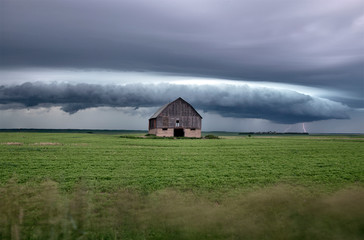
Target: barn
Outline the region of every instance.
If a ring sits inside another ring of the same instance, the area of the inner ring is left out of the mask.
[[[187,102],[180,97],[179,98],[161,107],[149,120],[149,133],[157,136],[170,137],[190,137],[201,138],[201,122],[202,118],[200,114]]]

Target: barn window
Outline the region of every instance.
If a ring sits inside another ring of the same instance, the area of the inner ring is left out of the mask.
[[[180,125],[179,120],[176,120],[176,127],[179,127]]]
[[[167,131],[169,129],[167,128],[162,128],[163,131]]]
[[[191,131],[195,131],[196,129],[195,128],[191,128]]]

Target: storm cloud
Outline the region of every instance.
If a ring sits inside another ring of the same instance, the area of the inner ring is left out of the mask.
[[[0,109],[25,108],[60,106],[62,110],[71,114],[83,109],[98,107],[157,107],[175,99],[181,97],[188,101],[196,108],[205,112],[216,113],[224,117],[247,118],[260,118],[279,123],[293,123],[314,121],[328,119],[347,119],[348,107],[340,103],[288,90],[251,86],[244,84],[235,85],[229,84],[222,84],[218,86],[210,85],[190,85],[163,83],[157,84],[100,85],[96,84],[58,84],[28,83],[12,86],[0,86]]]
[[[121,119],[139,119],[139,125],[132,126],[141,130],[145,116],[136,115],[140,110],[153,112],[158,107],[181,96],[199,110],[207,112],[205,121],[227,121],[229,116],[236,123],[240,121],[240,129],[251,129],[257,121],[263,129],[279,130],[288,127],[278,125],[310,121],[312,129],[334,132],[338,129],[342,132],[363,132],[364,102],[364,4],[362,0],[304,0],[300,1],[282,0],[243,1],[239,0],[187,0],[181,1],[159,0],[76,0],[0,0],[0,127],[26,127],[39,120],[60,117],[53,128],[75,126],[71,121],[82,122],[79,118],[93,113],[100,117],[96,112],[103,111],[102,119],[114,119],[119,112],[139,108],[133,118],[122,114]],[[15,119],[27,119],[28,114],[37,116],[37,120],[12,124]],[[94,123],[95,118],[87,117],[90,126],[105,127]],[[120,125],[113,125],[116,129],[125,127],[120,120]],[[211,130],[221,124],[211,124]],[[220,84],[206,84],[214,80]],[[237,129],[239,124],[233,124]]]
[[[353,107],[363,107],[364,51],[363,39],[364,29],[363,1],[359,0],[312,0],[298,1],[276,0],[246,1],[194,0],[176,1],[160,0],[152,1],[146,0],[106,1],[84,0],[75,1],[67,0],[50,1],[46,0],[19,0],[15,1],[1,0],[0,17],[0,64],[2,68],[39,67],[89,69],[111,69],[125,71],[146,71],[194,76],[202,76],[225,79],[257,81],[271,81],[350,91],[350,101],[345,98],[339,99]]]

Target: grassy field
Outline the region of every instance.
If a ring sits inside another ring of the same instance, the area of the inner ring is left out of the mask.
[[[128,137],[138,135],[67,133],[2,132],[0,136],[0,239],[202,239],[362,239],[364,235],[364,136],[232,136],[220,139],[149,139]]]

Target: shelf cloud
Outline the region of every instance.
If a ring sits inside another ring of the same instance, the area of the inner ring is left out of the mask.
[[[342,131],[363,132],[364,104],[364,47],[363,43],[364,25],[363,0],[306,0],[302,1],[274,0],[245,1],[237,0],[187,0],[181,1],[159,0],[76,0],[0,0],[0,109],[32,108],[56,106],[71,114],[81,110],[104,106],[111,107],[152,109],[181,96],[199,110],[234,118],[239,122],[244,118],[265,119],[275,123],[286,123],[311,122],[311,126],[324,126],[319,120],[327,120],[334,123],[329,131]],[[177,77],[184,81],[198,79],[214,79],[221,82],[237,82],[241,84],[201,85],[182,84],[172,83]],[[10,114],[6,119],[11,124],[16,117]],[[28,122],[20,125],[8,124],[3,126],[29,126]],[[64,115],[74,119],[81,114]],[[60,122],[59,127],[73,124]],[[348,118],[349,113],[350,119],[346,121],[334,120]],[[106,113],[103,118],[114,118]],[[273,88],[284,85],[284,89]],[[124,127],[121,120],[119,128]],[[241,124],[240,128],[249,126]]]
[[[63,111],[72,114],[83,109],[98,107],[158,107],[180,96],[191,103],[194,107],[205,112],[216,113],[224,117],[245,118],[257,118],[266,119],[278,123],[292,123],[305,122],[329,119],[347,119],[350,108],[340,103],[325,99],[312,96],[289,90],[261,87],[257,86],[224,84],[218,86],[208,85],[189,85],[165,83],[153,84],[143,83],[120,85],[104,85],[83,83],[79,84],[53,83],[49,84],[28,82],[18,85],[0,85],[0,109],[34,108],[43,107],[60,106]]]
[[[363,2],[359,0],[348,0],[344,2],[340,0],[317,0],[295,1],[279,0],[245,1],[195,0],[175,1],[159,0],[117,1],[113,0],[97,1],[81,0],[77,1],[61,0],[5,1],[0,10],[0,49],[1,53],[0,66],[5,69],[27,67],[90,69],[111,69],[119,71],[145,71],[190,76],[203,76],[223,79],[278,82],[349,91],[356,97],[356,107],[364,107],[361,100],[363,91],[362,85],[364,60],[362,39],[364,28]]]

